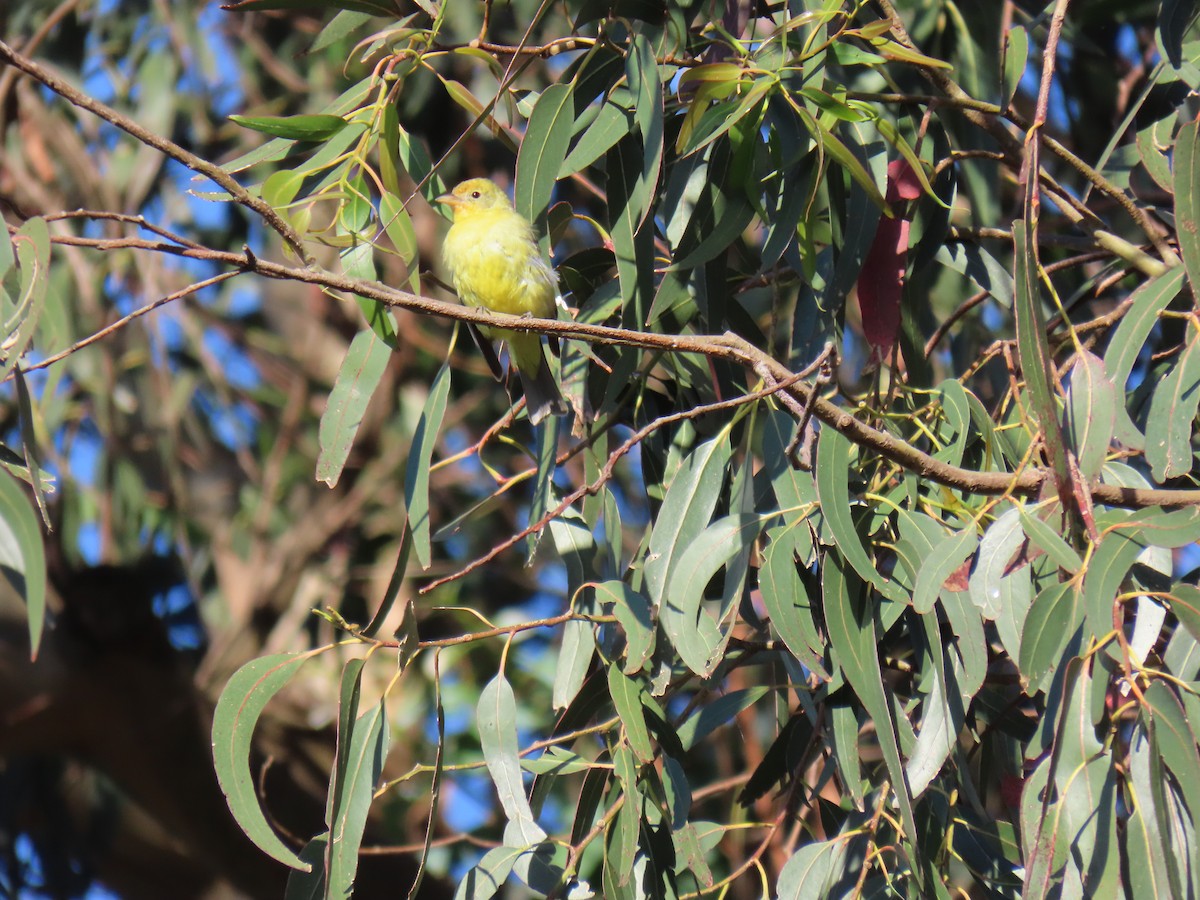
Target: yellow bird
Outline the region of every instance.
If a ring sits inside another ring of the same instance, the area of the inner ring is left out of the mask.
[[[505,314],[555,318],[556,275],[540,254],[531,223],[515,211],[505,192],[490,180],[479,178],[465,181],[436,199],[455,211],[455,219],[443,242],[443,261],[451,276],[456,292],[465,304]],[[539,334],[491,328],[480,328],[491,339],[508,341],[511,360],[519,372],[525,391],[529,420],[536,425],[549,414],[564,415],[568,410],[551,372]]]

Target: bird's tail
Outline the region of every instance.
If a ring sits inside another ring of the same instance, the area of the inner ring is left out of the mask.
[[[526,399],[528,416],[531,423],[536,426],[548,415],[567,415],[568,408],[553,377],[547,359],[539,352],[540,359],[535,374],[531,377],[528,371],[528,366],[519,368]]]

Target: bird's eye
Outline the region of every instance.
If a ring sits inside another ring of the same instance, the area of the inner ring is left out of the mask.
[[[471,197],[474,199],[479,199],[481,196],[481,192],[477,190],[471,193]]]

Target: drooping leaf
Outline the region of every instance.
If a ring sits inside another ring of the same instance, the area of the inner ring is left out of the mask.
[[[503,674],[497,674],[481,691],[477,709],[477,722],[481,748],[504,814],[519,835],[524,847],[532,847],[544,839],[546,834],[537,824],[524,787],[519,759],[516,723],[516,703],[512,687]]]
[[[409,524],[413,534],[414,548],[418,561],[424,569],[430,566],[432,552],[430,538],[431,525],[429,517],[429,475],[433,452],[437,442],[449,395],[451,376],[448,361],[439,371],[432,384],[413,437],[406,468],[405,489]]]
[[[618,715],[622,721],[629,747],[643,764],[654,760],[654,747],[647,728],[642,707],[641,695],[645,692],[644,686],[638,681],[623,674],[618,666],[613,665],[608,667],[608,677],[609,691]]]
[[[1087,480],[1098,476],[1111,442],[1116,422],[1117,392],[1113,382],[1108,376],[1103,360],[1085,349],[1078,356],[1072,371],[1066,406],[1066,430],[1071,447],[1075,453],[1080,474]]]
[[[661,603],[677,557],[709,524],[724,478],[731,452],[728,438],[723,436],[703,443],[691,453],[670,484],[650,539],[649,552],[645,566],[645,584],[651,603],[657,606]]]
[[[899,586],[882,574],[870,558],[854,523],[850,496],[849,477],[853,470],[850,461],[851,442],[834,428],[825,427],[821,431],[817,446],[816,484],[822,512],[841,553],[858,575],[890,599],[901,601],[907,600]]]
[[[912,806],[912,798],[902,761],[891,705],[884,690],[877,650],[878,640],[872,611],[866,600],[866,587],[835,550],[825,556],[822,570],[825,616],[831,643],[842,671],[867,712],[874,721],[879,744],[900,808],[905,828],[915,843],[919,834]]]
[[[392,352],[373,330],[364,330],[355,335],[344,359],[320,422],[319,437],[320,452],[317,461],[316,478],[330,487],[336,486],[369,403],[384,374]]]
[[[31,660],[36,661],[45,623],[47,574],[44,545],[36,517],[16,478],[0,471],[0,571],[25,603]]]
[[[1020,669],[1022,676],[1029,684],[1027,690],[1031,693],[1046,689],[1060,663],[1082,649],[1082,627],[1085,618],[1086,610],[1079,586],[1071,582],[1061,582],[1044,588],[1034,600],[1025,621],[1020,650]]]
[[[549,239],[546,216],[559,171],[563,164],[569,144],[573,121],[573,110],[570,84],[551,84],[539,97],[529,121],[517,158],[514,208],[540,229],[543,254],[549,254]]]
[[[919,570],[913,592],[912,604],[915,611],[922,614],[930,612],[938,598],[945,582],[975,551],[979,544],[979,539],[974,527],[969,527],[956,534],[947,535],[935,544]]]
[[[268,822],[259,803],[250,757],[254,727],[269,700],[289,683],[302,664],[325,649],[321,648],[303,653],[280,653],[254,659],[237,670],[226,685],[216,705],[212,727],[214,766],[220,785],[235,819],[248,836],[264,853],[292,868],[309,871],[310,866],[282,841]]]
[[[1187,474],[1193,467],[1192,437],[1200,401],[1200,331],[1190,327],[1187,343],[1182,354],[1153,392],[1147,424],[1146,447],[1146,460],[1151,465],[1154,478],[1159,482]]]
[[[339,734],[339,751],[343,743],[347,748],[342,768],[339,753],[339,767],[335,770],[340,789],[331,793],[333,800],[329,822],[330,836],[328,852],[327,885],[333,896],[348,896],[352,891],[357,870],[361,842],[374,792],[381,776],[389,745],[385,707],[382,699],[370,711],[350,723],[349,733]]]
[[[725,517],[709,525],[677,555],[660,607],[660,622],[684,661],[696,674],[708,675],[717,661],[712,655],[721,644],[717,623],[702,606],[706,586],[719,570],[754,543],[762,527],[762,519],[755,515],[739,514]]]

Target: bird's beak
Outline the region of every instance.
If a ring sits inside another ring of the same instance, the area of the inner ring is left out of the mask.
[[[455,210],[461,201],[451,193],[447,193],[438,196],[435,198],[435,202],[449,206]]]

